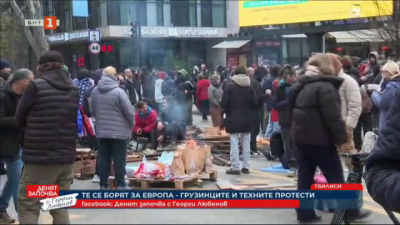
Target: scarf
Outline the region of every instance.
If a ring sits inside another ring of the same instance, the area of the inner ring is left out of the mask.
[[[77,82],[79,90],[79,105],[82,105],[84,100],[84,95],[87,89],[89,89],[92,85],[93,87],[93,83],[92,83],[90,78],[83,78],[85,79],[79,80]]]
[[[142,118],[146,118],[151,112],[152,108],[149,106],[147,106],[147,112],[145,115],[143,112],[139,111],[139,116]]]

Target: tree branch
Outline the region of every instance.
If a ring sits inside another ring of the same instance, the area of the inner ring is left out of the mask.
[[[37,58],[39,58],[41,54],[41,51],[39,47],[38,48],[38,44],[35,39],[29,28],[30,27],[24,26],[24,31],[30,45],[31,46],[36,57]],[[19,20],[21,24],[25,24],[25,17],[17,4],[15,0],[12,0],[8,3],[10,3],[13,10],[15,14]]]

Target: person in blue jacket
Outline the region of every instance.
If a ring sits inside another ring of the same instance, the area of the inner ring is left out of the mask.
[[[381,93],[374,91],[371,95],[371,99],[376,106],[378,107],[379,111],[379,133],[385,125],[385,122],[387,118],[387,113],[391,104],[392,104],[395,95],[400,89],[400,72],[399,67],[396,63],[392,61],[388,61],[382,68],[382,74],[384,77],[384,79],[388,81],[385,87]]]
[[[371,197],[384,208],[388,210],[400,213],[400,150],[399,152],[400,144],[400,92],[395,92],[390,100],[391,104],[385,116],[385,124],[379,134],[378,140],[366,162],[366,183],[367,189]]]

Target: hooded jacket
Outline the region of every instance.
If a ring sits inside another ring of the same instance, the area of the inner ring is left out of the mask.
[[[399,150],[400,142],[400,95],[398,94],[391,99],[392,104],[388,112],[385,125],[380,132],[378,140],[366,161],[366,185],[370,196],[384,208],[395,212],[400,213],[400,165],[400,154]]]
[[[263,82],[263,86],[262,90],[264,94],[266,90],[269,90],[274,91],[274,88],[273,83],[278,79],[279,75],[280,66],[273,66],[271,69],[270,77],[266,79],[264,83]],[[272,92],[271,96],[267,97],[265,101],[267,108],[268,111],[272,111],[272,98],[273,94]]]
[[[208,89],[208,98],[210,102],[210,104],[220,107],[220,103],[222,99],[222,88],[220,84],[217,84],[217,79],[220,77],[217,75],[212,75],[210,79],[211,83],[211,85]]]
[[[79,102],[79,92],[77,87],[73,83],[68,74],[64,69],[58,70],[51,70],[44,73],[38,78],[32,81],[24,92],[19,103],[16,113],[16,118],[19,125],[25,128],[22,158],[25,163],[52,164],[65,164],[74,163],[76,158],[77,117]]]
[[[155,82],[155,102],[161,104],[159,103],[163,103],[164,97],[162,93],[162,86],[164,81],[167,76],[165,72],[158,72],[158,78]]]
[[[194,86],[188,79],[188,74],[186,70],[184,69],[182,69],[178,71],[178,76],[176,80],[175,81],[175,97],[178,102],[191,101],[195,90],[196,90]]]
[[[130,140],[132,131],[134,124],[134,109],[131,104],[127,95],[119,86],[119,82],[115,76],[103,75],[101,79],[91,95],[91,101],[89,105],[91,114],[96,119],[96,138],[104,138],[122,140]]]
[[[156,121],[158,116],[155,110],[151,109],[151,107],[147,106],[148,108],[147,114],[145,115],[144,115],[138,110],[136,111],[135,118],[135,125],[133,129],[134,134],[135,133],[140,129],[142,129],[144,133],[149,133],[153,131],[156,127]]]
[[[291,89],[289,97],[289,117],[292,122],[291,131],[295,143],[303,145],[318,145],[325,146],[340,145],[347,142],[346,127],[341,115],[340,98],[338,91],[343,81],[342,79],[331,75],[320,75],[310,76],[306,75],[298,80],[298,82]]]
[[[196,95],[198,100],[208,100],[208,89],[210,86],[210,80],[208,79],[200,79],[197,84]]]
[[[348,127],[354,128],[357,126],[358,120],[361,114],[362,110],[362,103],[361,92],[359,87],[357,81],[347,74],[340,70],[338,77],[344,80],[339,90],[339,92],[341,103],[341,111],[342,117]]]
[[[149,74],[145,74],[142,79],[142,83],[141,81],[142,86],[143,94],[142,92],[142,97],[148,99],[154,100],[155,99],[154,94],[155,96],[155,80],[154,76],[153,76]]]
[[[272,99],[272,105],[273,109],[277,110],[279,114],[279,125],[282,127],[290,127],[291,123],[290,119],[288,118],[289,116],[289,105],[288,100],[290,89],[292,85],[292,84],[287,83],[283,78],[279,83],[277,89],[276,89]]]
[[[232,80],[227,85],[222,96],[221,106],[223,109],[226,116],[223,122],[223,125],[228,133],[248,133],[252,131],[254,127],[253,118],[252,118],[254,111],[258,106],[257,94],[251,86],[250,78],[243,74],[232,76]]]
[[[387,84],[385,89],[383,90],[382,94],[379,93],[374,91],[371,96],[371,99],[374,104],[378,107],[379,111],[379,121],[378,123],[380,132],[382,130],[386,123],[387,117],[387,113],[393,102],[397,93],[399,93],[400,89],[400,77],[395,77],[394,79],[390,80]]]
[[[380,66],[378,62],[378,53],[376,52],[371,52],[368,56],[368,58],[374,57],[375,59],[375,63],[371,64],[371,61],[368,66],[369,68],[369,72],[365,75],[369,77],[368,78],[364,83],[374,84],[378,84],[381,82],[382,78],[382,76],[380,76]]]

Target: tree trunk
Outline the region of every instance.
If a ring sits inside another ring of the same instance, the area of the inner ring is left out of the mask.
[[[40,55],[45,52],[49,50],[49,45],[46,39],[44,29],[43,27],[28,27],[24,26],[24,31],[28,41],[37,59],[39,59]],[[43,12],[42,7],[39,1],[32,2],[28,1],[27,6],[31,15],[33,19],[43,19]],[[20,23],[24,25],[25,23],[25,17],[23,13],[18,5],[15,0],[11,0],[10,3],[13,10]]]

